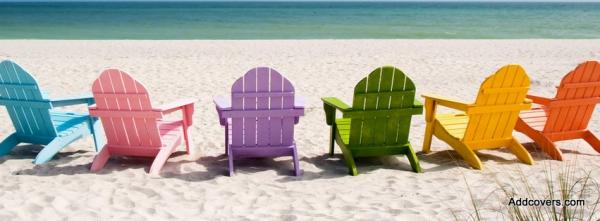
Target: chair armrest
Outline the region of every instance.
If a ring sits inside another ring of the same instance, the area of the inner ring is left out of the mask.
[[[416,108],[422,108],[423,106],[423,102],[422,104],[419,100],[415,99],[413,102],[413,107]]]
[[[304,109],[303,108],[305,107],[305,101],[304,97],[298,96],[296,96],[294,100],[294,108]]]
[[[323,104],[334,108],[343,112],[346,111],[351,110],[351,107],[342,101],[337,98],[333,97],[325,97],[320,99],[325,103]]]
[[[163,113],[163,114],[167,114],[184,108],[189,105],[193,105],[194,104],[194,100],[192,99],[180,99],[173,102],[161,105],[155,109]]]
[[[190,99],[180,99],[170,103],[164,104],[154,109],[158,111],[162,112],[162,114],[166,114],[171,113],[175,111],[181,110],[184,124],[185,129],[186,128],[193,124],[193,118],[192,118],[194,111],[194,101],[196,100]]]
[[[222,96],[218,96],[213,98],[213,101],[216,106],[217,110],[227,110],[231,109],[231,103],[230,99],[227,98]]]
[[[72,97],[56,98],[50,99],[50,103],[51,102],[53,107],[59,107],[83,104],[91,105],[95,103],[94,99],[92,95],[82,95],[80,96]]]
[[[467,110],[471,105],[461,101],[436,95],[428,94],[423,94],[422,97],[425,98],[426,102],[429,100],[429,101],[433,101],[436,105],[438,104],[447,107],[462,111],[467,111]]]
[[[326,123],[329,125],[333,125],[333,124],[335,120],[336,110],[340,110],[341,112],[345,112],[351,110],[352,108],[348,105],[346,104],[342,101],[337,98],[333,97],[325,97],[320,99],[324,102],[324,108],[326,116]]]
[[[224,117],[223,114],[225,112],[231,110],[231,101],[229,98],[222,96],[217,96],[213,98],[213,101],[216,107],[218,114],[220,125],[225,126],[227,123],[227,117]]]
[[[294,108],[297,109],[304,109],[305,107],[305,101],[304,97],[298,96],[296,96],[294,102]],[[295,124],[298,124],[300,116],[296,116],[298,117],[295,117]]]
[[[527,95],[526,98],[531,100],[534,103],[542,105],[547,106],[554,100],[552,99],[539,96],[531,95]]]
[[[424,106],[419,100],[415,99],[413,101],[413,108],[412,106],[413,111],[417,110],[419,111],[413,112],[413,114],[418,115],[419,115],[423,114],[423,110],[424,110],[423,106]]]

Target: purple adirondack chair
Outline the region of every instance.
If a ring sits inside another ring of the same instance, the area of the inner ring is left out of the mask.
[[[233,160],[244,158],[288,156],[293,156],[295,175],[299,176],[300,172],[296,146],[294,140],[294,126],[298,121],[300,116],[304,115],[304,108],[302,102],[296,98],[292,84],[274,69],[266,67],[259,67],[249,71],[232,85],[231,100],[223,97],[216,97],[214,100],[221,124],[225,127],[225,145],[229,163],[229,175],[233,176],[234,169]],[[231,143],[228,142],[231,135]]]

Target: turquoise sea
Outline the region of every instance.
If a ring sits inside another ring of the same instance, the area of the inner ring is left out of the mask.
[[[600,38],[600,3],[567,3],[451,2],[46,2],[14,3],[0,2],[0,39],[7,39],[395,39],[399,38],[422,39],[481,39],[548,38]]]

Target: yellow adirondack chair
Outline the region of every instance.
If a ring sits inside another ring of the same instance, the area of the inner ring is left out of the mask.
[[[425,98],[426,118],[426,128],[423,149],[424,154],[430,152],[431,139],[433,135],[447,143],[457,151],[469,165],[476,169],[482,169],[482,164],[474,151],[484,149],[507,147],[524,163],[533,164],[533,160],[525,148],[511,135],[521,110],[528,110],[531,106],[531,101],[525,98],[529,88],[530,81],[528,76],[520,65],[512,64],[503,67],[483,82],[481,86],[475,103],[469,104],[460,101],[433,95],[421,95]],[[446,114],[436,114],[437,105],[448,107],[463,112]]]

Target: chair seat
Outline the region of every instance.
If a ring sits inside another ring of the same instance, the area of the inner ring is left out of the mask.
[[[464,137],[465,132],[469,119],[468,115],[461,113],[449,113],[447,114],[437,114],[436,117],[437,122],[452,136],[460,140]]]
[[[180,141],[181,138],[183,134],[183,123],[181,120],[177,121],[166,121],[162,120],[164,121],[157,121],[160,132],[160,135],[163,143],[163,147],[168,146],[174,143]]]
[[[118,146],[112,145],[106,147],[110,148],[111,155],[139,156],[149,157],[153,157],[157,155],[161,149],[168,147],[173,147],[179,145],[182,139],[183,125],[182,121],[157,121],[158,126],[160,133],[162,143],[162,147],[154,146],[133,146],[135,145]]]
[[[84,113],[66,112],[50,112],[51,120],[52,118],[52,123],[56,130],[59,136],[65,136],[75,131],[88,126],[84,123],[88,123],[89,115]]]
[[[281,148],[285,149],[295,147],[295,142],[293,139],[291,145],[279,144],[269,144],[271,143],[261,145],[257,144],[253,146],[251,145],[243,146],[245,145],[239,146],[235,146],[231,143],[229,143],[229,147],[234,148],[263,148],[268,149],[272,147]],[[227,118],[224,122],[226,126],[228,126],[226,133],[228,137],[228,140],[232,141],[233,137],[233,133],[232,120],[231,118]],[[245,127],[240,128],[240,129],[244,135],[247,128]],[[296,120],[300,117],[296,117],[296,119],[294,120]],[[258,119],[255,121],[258,122]]]
[[[547,120],[548,113],[546,109],[542,108],[534,108],[534,109],[523,111],[520,112],[519,116],[522,121],[535,130],[539,131],[543,131],[544,128]]]
[[[336,124],[336,127],[341,139],[344,144],[349,144],[349,140],[351,124],[351,118],[339,118],[335,120]]]
[[[351,124],[352,118],[339,118],[335,120],[336,124],[336,128],[339,135],[342,141],[346,146],[350,143],[349,140],[351,129]],[[385,143],[381,145],[375,145],[383,148],[385,147]],[[392,147],[396,146],[397,148],[397,145],[393,144],[391,144]]]

